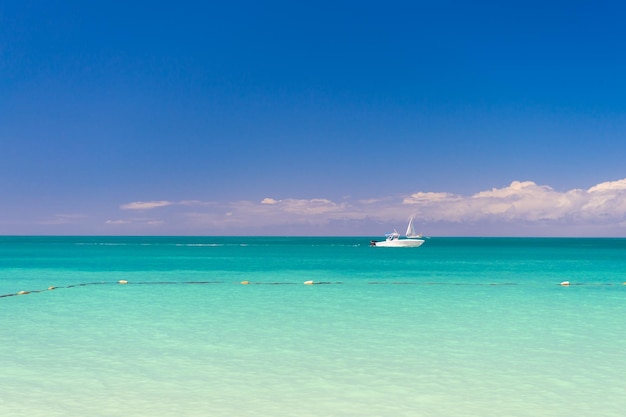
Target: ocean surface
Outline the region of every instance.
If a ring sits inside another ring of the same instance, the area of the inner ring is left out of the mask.
[[[626,239],[464,238],[429,238],[420,248],[371,248],[367,237],[5,237],[0,238],[0,415],[37,417],[134,416],[322,417],[553,416],[625,416],[626,399]]]

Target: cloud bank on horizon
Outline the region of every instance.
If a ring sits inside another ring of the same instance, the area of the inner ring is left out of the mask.
[[[558,191],[547,185],[540,185],[530,181],[515,181],[505,187],[482,191],[468,196],[444,192],[421,191],[411,194],[353,201],[348,197],[339,202],[321,198],[304,199],[267,197],[259,201],[205,202],[192,200],[178,201],[163,200],[130,202],[119,206],[125,217],[106,221],[107,225],[114,226],[119,234],[129,230],[130,225],[146,232],[158,233],[162,228],[187,234],[191,229],[196,234],[239,234],[370,235],[379,231],[380,227],[401,227],[410,216],[415,216],[424,228],[424,232],[431,235],[505,235],[568,236],[573,235],[600,236],[621,236],[626,230],[626,179],[599,183],[588,189],[577,189]],[[140,213],[141,217],[125,216],[130,213]]]

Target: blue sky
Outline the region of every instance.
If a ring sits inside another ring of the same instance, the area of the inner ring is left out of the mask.
[[[395,227],[400,231],[413,214],[426,235],[535,236],[626,236],[626,213],[626,7],[615,1],[514,1],[366,2],[361,1],[175,2],[60,2],[26,1],[0,3],[0,234],[230,235],[379,235]]]

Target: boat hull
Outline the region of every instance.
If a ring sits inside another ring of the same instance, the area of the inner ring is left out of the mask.
[[[419,247],[424,243],[424,239],[395,239],[397,240],[384,241],[372,242],[372,246],[381,247]]]

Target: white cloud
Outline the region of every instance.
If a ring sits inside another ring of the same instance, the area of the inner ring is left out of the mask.
[[[621,190],[626,190],[626,178],[621,180],[601,183],[587,190],[591,193],[598,192],[603,192]]]
[[[148,210],[161,207],[168,206],[175,204],[175,203],[168,201],[161,200],[163,201],[151,201],[145,202],[139,201],[137,202],[133,202],[120,206],[121,209],[128,210]]]
[[[315,199],[287,199],[282,201],[281,207],[284,212],[299,215],[318,215],[336,213],[345,211],[347,204],[338,204],[326,199],[317,198]]]
[[[256,202],[248,200],[221,203],[190,200],[175,202],[165,200],[159,201],[129,203],[120,207],[126,210],[145,210],[168,206],[177,206],[167,213],[167,225],[179,224],[195,232],[206,230],[222,230],[234,234],[238,230],[274,231],[287,226],[328,227],[328,231],[335,232],[333,225],[350,223],[354,230],[369,230],[358,225],[366,226],[372,231],[372,224],[383,224],[400,227],[412,215],[416,216],[422,224],[449,224],[452,231],[464,226],[468,230],[486,230],[485,226],[492,225],[500,234],[502,230],[528,230],[532,227],[549,227],[543,230],[561,230],[557,234],[569,231],[568,226],[575,226],[586,232],[593,229],[605,231],[626,227],[626,179],[599,184],[586,190],[582,189],[559,191],[547,185],[540,185],[530,181],[513,181],[508,186],[481,191],[471,195],[462,195],[439,191],[420,191],[406,195],[377,197],[365,200],[350,201],[347,197],[338,202],[325,198],[300,199],[292,198],[277,199],[268,197]],[[160,225],[165,224],[162,220],[144,220],[144,224]]]
[[[128,220],[123,220],[119,219],[117,220],[107,220],[106,219],[105,224],[112,225],[122,225],[132,223]]]
[[[539,186],[531,181],[514,181],[508,186],[500,189],[494,188],[492,190],[480,192],[473,196],[479,198],[485,197],[486,198],[492,197],[499,198],[505,198],[523,195],[530,195],[535,193],[548,192],[552,190],[549,186]]]
[[[123,225],[136,226],[145,226],[143,225],[158,226],[164,224],[164,220],[154,218],[150,218],[136,217],[137,218],[117,219],[113,220],[113,219],[106,220],[105,223],[106,225],[117,226]]]
[[[239,202],[235,205],[241,210],[248,210],[257,214],[262,213],[266,215],[277,214],[305,215],[309,216],[328,215],[334,213],[345,212],[348,206],[348,203],[336,203],[328,199],[319,198],[307,199],[295,199],[291,198],[279,200],[271,198],[264,198],[261,202],[261,207],[248,202]]]
[[[254,216],[260,221],[260,219],[278,224],[286,222],[297,223],[325,223],[332,219],[345,216],[352,212],[348,203],[336,203],[328,199],[319,198],[307,199],[296,199],[290,198],[278,200],[271,198],[264,198],[259,205],[248,201],[239,201],[230,205],[230,210],[231,216],[245,217]]]
[[[531,181],[513,181],[509,186],[480,192],[470,196],[453,195],[445,193],[416,193],[404,199],[404,203],[416,206],[418,213],[432,221],[451,221],[455,222],[489,220],[494,221],[524,221],[528,222],[545,221],[572,221],[583,219],[590,220],[601,217],[621,220],[626,214],[626,179],[597,185],[586,191],[578,189],[560,192],[546,185],[538,185]]]
[[[41,221],[40,224],[51,225],[62,225],[69,224],[78,223],[89,217],[84,214],[56,214],[52,219]]]
[[[561,218],[577,207],[575,192],[563,193],[557,192],[548,186],[541,186],[529,181],[514,181],[509,186],[488,191],[480,192],[468,198],[474,211],[471,215],[475,218],[481,218],[485,216],[492,216],[506,221],[517,220],[532,221],[555,220]]]
[[[149,210],[169,206],[212,206],[216,204],[215,202],[205,202],[197,200],[189,200],[173,201],[161,200],[159,201],[147,201],[145,202],[141,201],[133,202],[121,205],[120,208],[124,210]]]
[[[436,192],[419,192],[404,198],[403,201],[404,204],[427,204],[435,202],[439,202],[457,200],[461,198],[448,193]]]
[[[264,198],[261,202],[261,204],[267,204],[271,205],[278,204],[279,202],[279,201],[272,198]]]
[[[586,193],[588,197],[584,205],[581,209],[580,216],[586,219],[617,219],[624,220],[624,213],[626,213],[626,179],[617,181],[602,183],[590,188]]]

